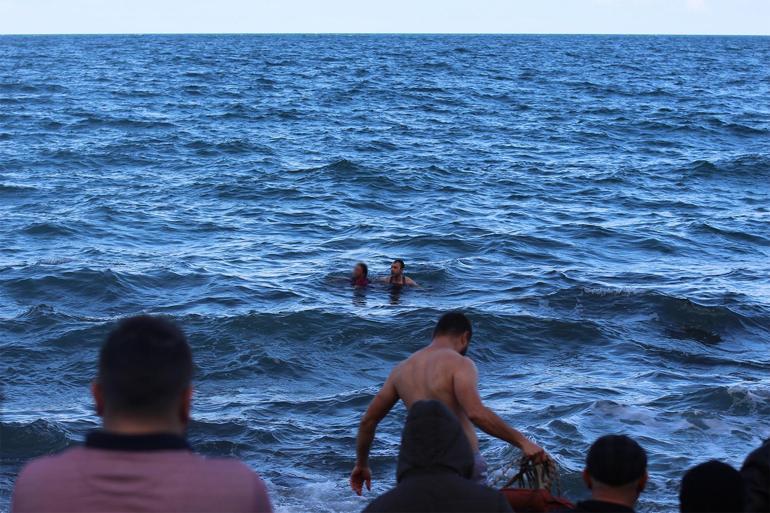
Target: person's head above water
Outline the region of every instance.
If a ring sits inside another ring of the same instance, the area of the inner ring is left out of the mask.
[[[103,417],[105,430],[128,434],[164,433],[183,434],[189,421],[192,390],[191,384],[193,369],[191,350],[183,333],[174,323],[161,318],[146,316],[138,316],[125,319],[109,334],[101,349],[98,368],[98,375],[92,387],[97,413]]]
[[[354,266],[352,275],[354,279],[364,279],[368,278],[368,265],[362,262],[359,262]]]
[[[368,275],[368,266],[362,262],[358,262],[354,267],[352,273],[351,281],[354,286],[365,286],[369,284]]]
[[[625,435],[605,435],[596,440],[589,450],[583,475],[584,482],[591,491],[593,500],[620,504],[632,508],[645,487],[648,479],[647,470],[647,456],[645,451],[637,442]]]
[[[466,355],[472,336],[472,328],[470,320],[461,312],[457,311],[452,311],[442,315],[435,327],[432,336],[434,342],[438,340],[443,341],[450,345],[462,355]]]
[[[403,274],[405,267],[405,262],[401,259],[397,259],[392,262],[391,267],[391,276],[399,276]]]
[[[389,277],[381,280],[392,285],[399,287],[406,285],[411,286],[417,286],[417,283],[412,279],[408,277],[404,274],[405,264],[402,259],[396,259],[391,264],[390,269],[391,273]]]

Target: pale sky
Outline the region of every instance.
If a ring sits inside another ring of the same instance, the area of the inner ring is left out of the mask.
[[[61,33],[316,33],[320,32],[355,33],[565,33],[770,35],[770,0],[0,0],[0,34]]]

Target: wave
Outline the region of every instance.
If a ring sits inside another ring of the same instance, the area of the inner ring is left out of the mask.
[[[733,133],[750,137],[761,136],[767,136],[770,132],[767,128],[757,128],[746,124],[733,122],[724,121],[715,117],[710,117],[705,121],[709,124],[716,127],[721,130],[727,130]]]
[[[732,385],[706,386],[702,385],[690,387],[686,391],[667,394],[651,401],[647,406],[672,411],[690,411],[695,410],[716,411],[735,416],[750,416],[758,418],[766,418],[770,413],[770,389],[757,384],[736,384]]]
[[[360,186],[371,188],[395,190],[410,186],[400,183],[390,175],[377,170],[367,167],[350,160],[343,158],[322,166],[289,170],[289,174],[299,176],[300,180],[307,181],[330,180],[330,185],[355,186]]]
[[[15,463],[24,462],[31,458],[51,454],[62,450],[72,445],[75,441],[60,424],[41,420],[36,420],[30,423],[12,422],[0,422],[0,438],[3,444],[3,458]]]
[[[39,190],[37,187],[33,186],[24,185],[16,184],[0,183],[0,194],[8,194],[27,193]]]
[[[24,233],[37,236],[70,236],[77,233],[77,230],[69,227],[64,224],[52,222],[37,222],[39,223],[34,223],[27,226],[23,229]]]
[[[683,167],[680,171],[684,177],[719,179],[741,178],[757,180],[766,178],[770,172],[770,155],[760,154],[743,154],[735,156],[711,160],[695,160]]]
[[[203,298],[212,306],[218,303],[224,305],[242,304],[254,291],[252,284],[233,276],[202,272],[176,272],[169,270],[158,270],[132,273],[118,270],[89,268],[61,269],[48,265],[33,265],[16,269],[14,274],[19,277],[5,277],[0,281],[0,285],[7,294],[26,302],[33,297],[37,303],[62,305],[79,312],[93,312],[109,306],[118,307],[126,312],[162,307],[170,308],[181,303],[192,306],[196,300]]]
[[[26,94],[35,93],[64,93],[69,91],[68,87],[58,84],[35,84],[16,82],[0,82],[0,91],[6,93],[22,93]]]
[[[752,316],[737,313],[730,306],[722,304],[707,305],[698,303],[687,298],[677,297],[650,289],[579,286],[561,289],[546,296],[540,301],[547,306],[569,314],[579,307],[579,315],[599,318],[629,317],[660,325],[667,333],[675,338],[686,338],[711,342],[719,342],[723,334],[758,327],[762,329],[770,329],[770,314],[759,312]]]
[[[197,155],[205,156],[222,155],[239,155],[257,152],[261,155],[269,155],[275,152],[273,149],[245,138],[234,138],[218,141],[197,139],[184,143],[184,146],[195,151]]]
[[[717,235],[728,239],[765,246],[770,245],[770,238],[746,231],[730,229],[722,227],[718,227],[711,223],[704,221],[698,221],[691,224],[691,228],[697,233]]]
[[[352,174],[364,170],[362,167],[347,159],[342,158],[322,166],[289,171],[295,173],[315,173],[319,172],[340,173],[347,173]]]
[[[123,118],[116,118],[99,116],[94,114],[89,114],[73,124],[73,128],[109,127],[131,129],[135,128],[142,129],[173,128],[177,127],[174,123],[166,121]]]

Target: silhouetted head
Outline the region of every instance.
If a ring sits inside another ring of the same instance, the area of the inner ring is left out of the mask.
[[[605,435],[596,440],[589,450],[583,475],[586,485],[592,492],[594,498],[623,504],[632,508],[647,483],[647,455],[643,448],[636,442],[627,436],[623,435]]]
[[[397,259],[392,262],[391,267],[391,276],[398,276],[402,275],[405,269],[405,262],[401,259]]]
[[[680,490],[680,512],[685,513],[731,513],[744,511],[745,505],[744,484],[740,473],[730,465],[713,460],[691,468],[683,477]]]
[[[472,327],[470,321],[462,312],[456,311],[452,311],[442,315],[435,326],[432,337],[435,339],[439,337],[447,337],[452,339],[457,350],[464,356],[467,352],[472,336]]]
[[[167,420],[177,426],[185,426],[189,419],[193,366],[191,350],[182,331],[170,321],[153,316],[138,316],[125,319],[109,334],[100,351],[98,375],[93,387],[98,413],[105,418],[105,424],[111,419],[131,419],[137,422]]]
[[[352,275],[354,280],[365,279],[368,277],[368,265],[362,262],[358,262],[354,267]]]

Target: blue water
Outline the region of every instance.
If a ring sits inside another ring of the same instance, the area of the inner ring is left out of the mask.
[[[465,308],[477,330],[470,354],[480,367],[482,396],[504,417],[546,447],[561,462],[568,495],[583,496],[579,475],[587,445],[600,434],[621,431],[634,435],[650,453],[651,483],[640,504],[643,511],[671,511],[683,468],[715,456],[737,465],[770,431],[770,38],[520,36],[83,36],[75,37],[0,37],[0,356],[2,368],[0,509],[6,509],[14,478],[22,462],[81,441],[85,431],[98,425],[87,394],[100,343],[115,318],[140,312],[171,315],[187,330],[198,363],[192,443],[203,453],[241,457],[265,477],[279,512],[357,512],[366,503],[348,491],[357,420],[392,365],[427,342],[434,321],[444,309]],[[360,259],[380,274],[399,256],[421,288],[399,294],[380,286],[356,292],[339,279]],[[382,423],[373,451],[376,493],[392,485],[403,407]],[[483,450],[494,467],[517,455],[501,442],[482,436]]]

